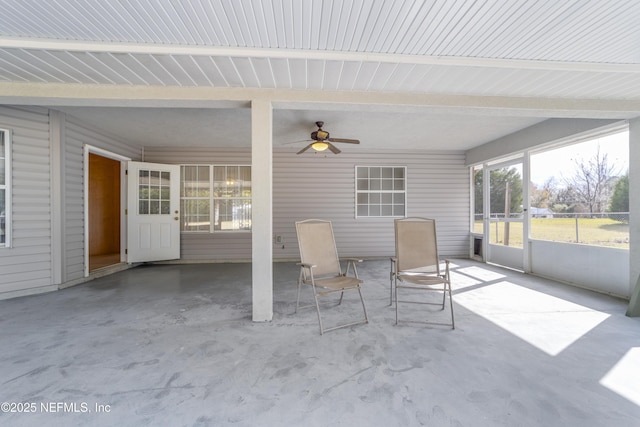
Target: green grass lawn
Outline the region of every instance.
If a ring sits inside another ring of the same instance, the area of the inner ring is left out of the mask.
[[[579,218],[577,227],[578,243],[623,248],[629,248],[629,228],[628,224],[606,218]],[[576,242],[576,218],[531,218],[531,238],[536,239],[563,242]],[[509,246],[522,247],[522,223],[509,223]],[[504,223],[491,223],[490,242],[504,244],[505,232]],[[482,222],[475,222],[474,232],[482,234]]]

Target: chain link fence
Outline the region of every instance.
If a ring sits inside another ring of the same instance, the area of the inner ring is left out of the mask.
[[[530,214],[530,235],[532,239],[585,244],[624,248],[629,248],[629,212],[574,213],[555,213],[548,211],[542,212],[538,210]],[[491,243],[505,244],[502,234],[506,223],[504,214],[498,213],[491,215]],[[517,242],[522,240],[523,226],[521,222],[512,222],[507,225],[512,243],[506,243],[512,246]],[[474,232],[479,234],[483,233],[483,214],[475,214]],[[509,218],[515,218],[512,213]]]

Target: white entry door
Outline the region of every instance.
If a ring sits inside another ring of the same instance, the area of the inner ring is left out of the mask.
[[[180,225],[179,198],[180,166],[129,161],[128,166],[128,241],[127,262],[139,262],[178,259],[180,255]]]

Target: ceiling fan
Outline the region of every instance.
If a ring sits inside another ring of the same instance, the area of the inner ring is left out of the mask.
[[[312,142],[304,148],[295,154],[300,154],[311,148],[318,152],[326,150],[327,148],[335,154],[342,152],[335,146],[331,143],[343,143],[358,144],[361,142],[355,139],[331,138],[329,132],[323,130],[324,121],[317,121],[315,123],[319,130],[313,131],[310,135]]]

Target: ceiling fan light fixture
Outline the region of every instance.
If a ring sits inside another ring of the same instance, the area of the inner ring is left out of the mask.
[[[316,151],[322,151],[326,150],[329,146],[329,144],[325,142],[321,141],[319,141],[312,144],[312,148]]]

